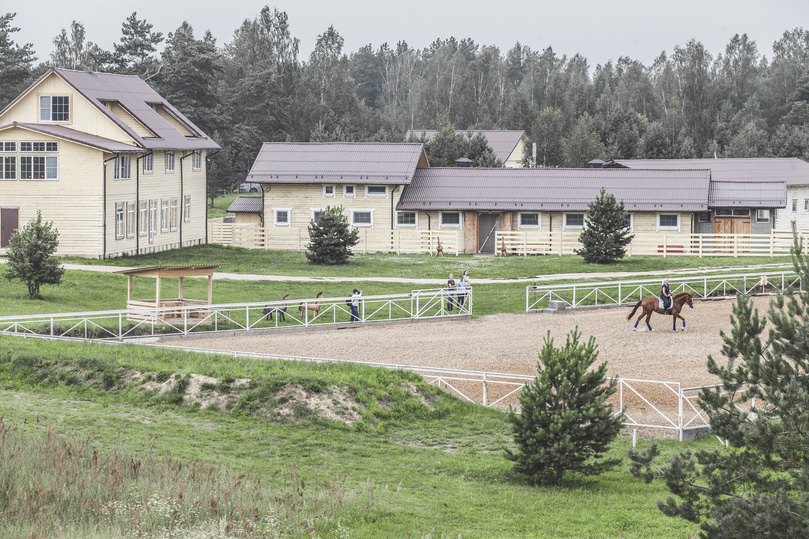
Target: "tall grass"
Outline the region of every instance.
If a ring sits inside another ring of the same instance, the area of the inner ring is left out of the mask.
[[[184,461],[170,457],[157,457],[152,449],[137,457],[115,446],[110,450],[99,450],[92,436],[59,435],[49,426],[28,432],[19,424],[8,423],[3,416],[0,421],[0,532],[3,537],[118,537],[122,536],[215,538],[224,537],[265,538],[317,535],[336,528],[340,519],[351,511],[354,515],[372,507],[376,493],[374,483],[366,482],[357,493],[346,490],[346,477],[337,475],[330,480],[307,481],[299,474],[295,460],[278,481],[264,481],[253,469],[241,474],[216,461]]]

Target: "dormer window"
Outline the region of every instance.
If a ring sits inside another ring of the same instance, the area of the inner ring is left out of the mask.
[[[40,104],[40,121],[49,122],[68,122],[70,119],[70,113],[69,96],[40,96],[39,100]]]

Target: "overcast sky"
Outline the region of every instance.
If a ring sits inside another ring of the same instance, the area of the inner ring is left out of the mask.
[[[780,38],[785,30],[809,26],[809,0],[672,0],[668,2],[653,0],[498,0],[492,1],[468,0],[463,2],[432,0],[280,0],[275,3],[246,0],[139,0],[135,2],[111,2],[107,0],[27,0],[8,3],[0,11],[16,10],[13,25],[21,29],[12,36],[17,43],[32,43],[39,61],[47,60],[53,48],[53,38],[74,19],[85,26],[87,39],[108,50],[120,39],[122,22],[134,11],[166,36],[186,20],[191,24],[197,38],[209,29],[221,46],[231,41],[234,32],[245,19],[253,19],[265,4],[288,13],[292,34],[300,40],[300,60],[307,60],[318,36],[332,24],[345,40],[344,52],[350,53],[369,43],[375,48],[385,42],[392,45],[403,39],[413,48],[424,48],[437,38],[472,38],[478,45],[497,45],[503,54],[518,41],[538,51],[551,46],[558,55],[581,53],[592,67],[626,55],[648,65],[664,50],[669,55],[676,45],[683,45],[691,38],[699,41],[716,57],[734,34],[746,34],[757,43],[760,54],[772,57],[772,43]]]

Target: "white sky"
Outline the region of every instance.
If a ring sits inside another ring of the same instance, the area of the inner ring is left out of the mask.
[[[279,0],[275,3],[247,0],[139,0],[135,2],[118,2],[106,0],[28,0],[6,3],[0,12],[17,11],[12,24],[21,30],[12,36],[17,43],[32,43],[39,61],[47,60],[53,47],[53,38],[74,19],[85,26],[87,39],[108,50],[120,39],[122,22],[134,11],[166,36],[186,20],[193,26],[197,39],[210,29],[220,46],[231,41],[234,32],[245,19],[253,19],[265,4],[288,13],[292,35],[300,39],[300,60],[307,60],[318,36],[332,24],[345,40],[344,52],[350,53],[369,43],[376,48],[384,42],[392,44],[404,39],[411,47],[424,48],[437,38],[470,37],[479,45],[497,45],[503,54],[517,42],[540,51],[551,45],[558,55],[579,53],[586,57],[591,68],[622,56],[628,56],[649,65],[663,51],[670,55],[675,45],[683,45],[692,38],[701,42],[715,58],[734,34],[746,34],[757,43],[760,54],[772,57],[772,45],[786,30],[809,26],[809,0],[672,0],[666,3],[655,0],[498,0],[486,2],[479,0],[455,1],[433,0]]]

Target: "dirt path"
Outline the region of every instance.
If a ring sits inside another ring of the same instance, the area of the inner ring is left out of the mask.
[[[436,367],[515,374],[535,375],[538,352],[548,331],[555,340],[556,347],[564,344],[566,336],[577,325],[585,339],[594,336],[599,349],[599,361],[608,361],[609,374],[624,378],[680,382],[686,387],[717,383],[706,371],[706,358],[710,353],[719,361],[722,342],[718,330],[731,328],[729,317],[733,301],[720,301],[696,301],[694,309],[686,309],[687,331],[672,332],[670,316],[653,315],[651,321],[654,331],[641,330],[633,331],[634,322],[626,320],[631,308],[624,307],[571,311],[559,314],[497,314],[476,319],[382,326],[359,326],[348,329],[340,329],[169,341],[164,344],[170,345],[297,356]],[[769,298],[760,297],[753,299],[760,312],[765,312]]]

